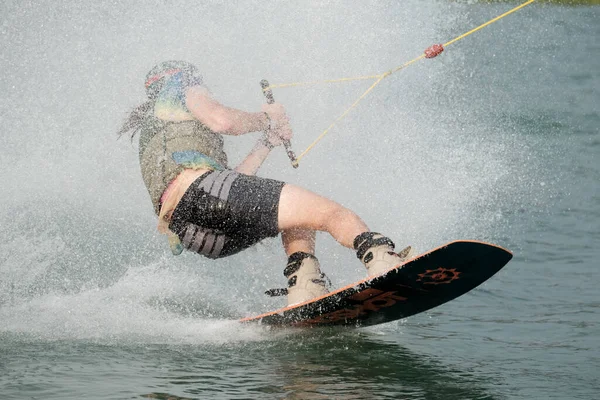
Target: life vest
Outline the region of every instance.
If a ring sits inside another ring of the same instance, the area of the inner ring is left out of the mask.
[[[160,207],[160,198],[170,182],[186,168],[221,170],[227,167],[227,156],[224,151],[223,146],[224,142],[222,136],[212,131],[197,120],[170,122],[150,117],[140,133],[139,158],[142,176],[143,180],[148,191],[156,214],[159,215]]]

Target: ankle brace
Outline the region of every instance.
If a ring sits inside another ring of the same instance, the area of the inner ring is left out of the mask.
[[[354,239],[353,244],[354,248],[357,252],[357,256],[361,261],[370,248],[383,245],[389,246],[392,250],[396,247],[392,240],[378,233],[374,232],[364,232],[359,235]]]
[[[303,252],[295,252],[289,256],[287,265],[283,272],[283,273],[286,278],[295,273],[296,273],[302,264],[302,261],[307,258],[312,258],[316,260],[318,259],[315,256],[309,253]]]

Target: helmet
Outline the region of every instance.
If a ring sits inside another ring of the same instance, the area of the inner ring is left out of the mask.
[[[154,66],[148,73],[145,80],[145,87],[148,98],[153,99],[158,95],[168,77],[169,77],[179,72],[184,71],[189,76],[197,79],[201,81],[201,78],[197,68],[193,65],[185,61],[180,61],[173,60],[160,63]]]

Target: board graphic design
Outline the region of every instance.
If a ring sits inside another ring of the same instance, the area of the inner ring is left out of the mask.
[[[490,278],[509,262],[512,257],[510,252],[498,246],[476,241],[454,241],[413,258],[397,268],[393,269],[382,275],[365,279],[334,291],[326,295],[310,301],[259,315],[242,319],[241,322],[280,326],[314,326],[337,325],[369,326],[401,319],[425,311],[454,299],[468,292]]]

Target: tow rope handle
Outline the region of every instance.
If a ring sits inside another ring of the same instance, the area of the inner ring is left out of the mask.
[[[267,104],[272,104],[275,102],[274,97],[272,91],[269,87],[269,82],[265,79],[260,81],[261,88],[263,89],[263,93],[267,101]],[[299,164],[295,154],[292,149],[290,140],[285,140],[283,143],[287,154],[292,164],[293,168],[298,168]]]

